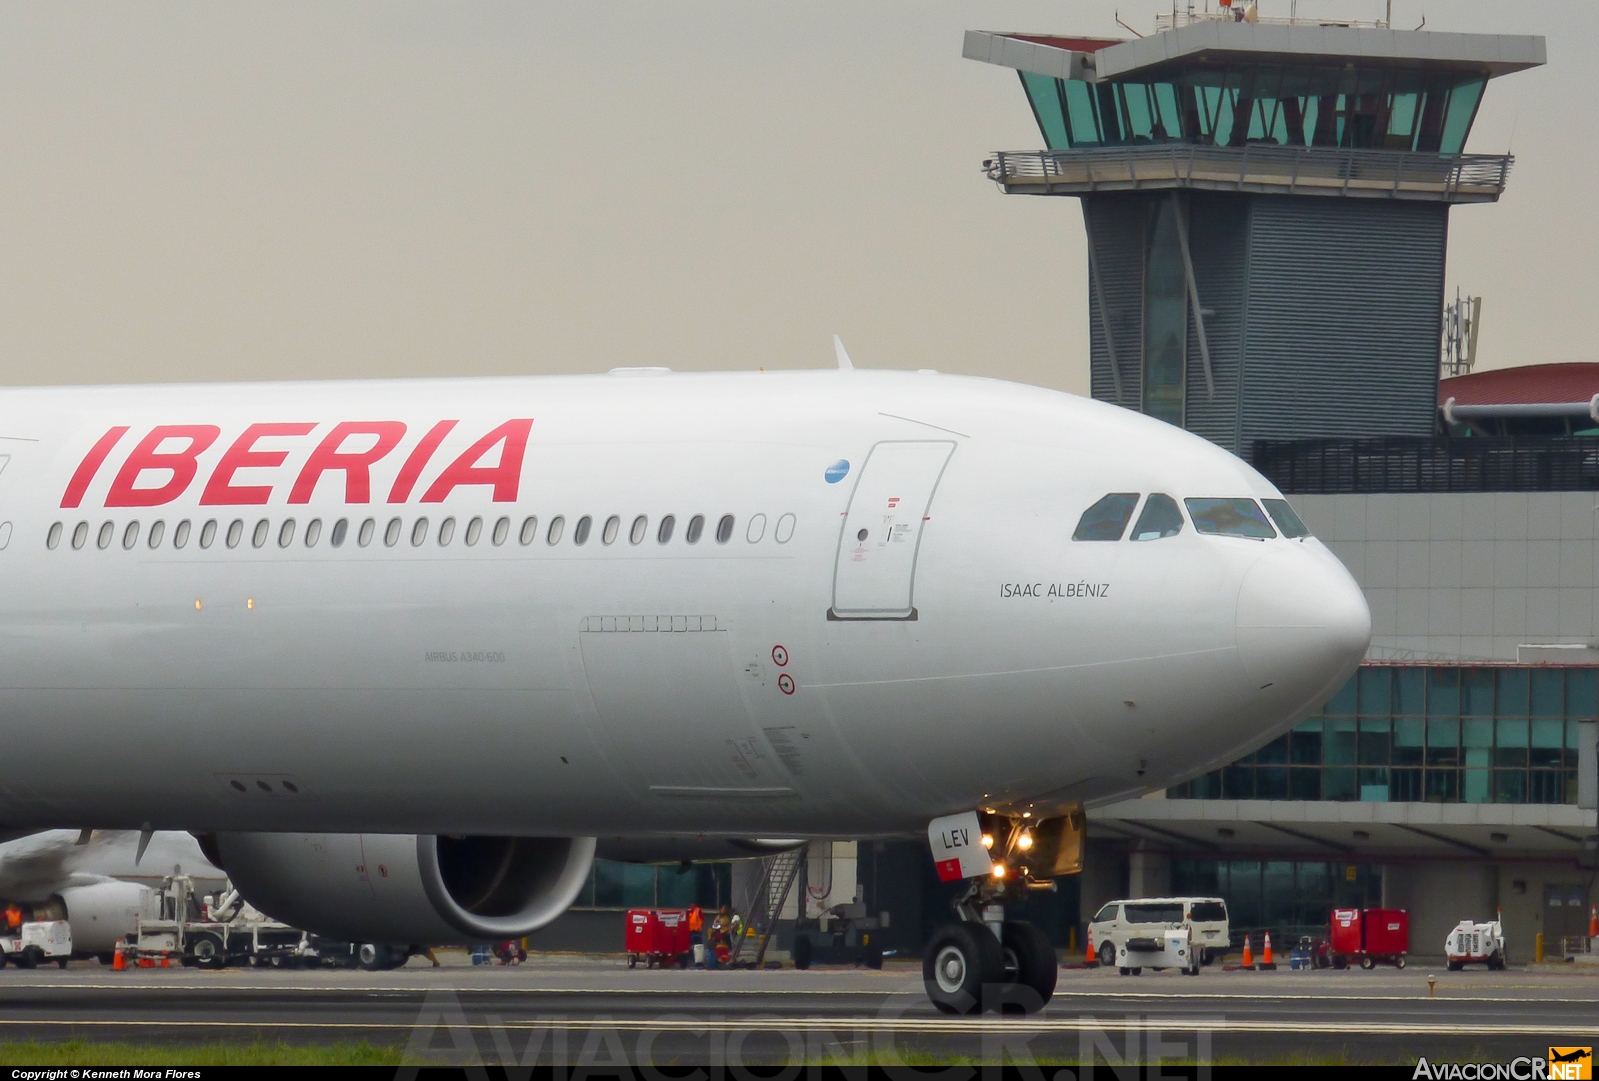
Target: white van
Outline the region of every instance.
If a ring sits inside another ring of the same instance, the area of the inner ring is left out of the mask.
[[[1146,898],[1117,900],[1104,905],[1089,923],[1095,959],[1107,967],[1115,965],[1117,952],[1132,938],[1161,939],[1164,931],[1186,927],[1191,928],[1193,945],[1203,964],[1208,965],[1225,954],[1230,946],[1230,926],[1225,901],[1214,897],[1190,897],[1186,898]]]

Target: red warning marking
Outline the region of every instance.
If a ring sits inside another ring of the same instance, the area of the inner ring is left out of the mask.
[[[774,663],[780,667],[785,666],[788,662],[789,657],[785,647],[779,644],[773,647],[771,654]]]
[[[791,676],[787,673],[782,673],[778,678],[778,684],[779,688],[784,694],[789,695],[794,694],[796,689],[795,682]]]
[[[935,867],[941,881],[945,882],[956,881],[962,878],[959,858],[952,858],[947,860],[935,862]]]
[[[890,497],[888,501],[889,508],[892,509],[896,507],[901,498],[902,497]]]

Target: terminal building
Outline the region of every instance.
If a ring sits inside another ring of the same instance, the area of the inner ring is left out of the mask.
[[[1440,955],[1449,926],[1503,913],[1510,958],[1531,961],[1538,934],[1551,955],[1586,932],[1595,887],[1599,689],[1599,364],[1550,365],[1439,378],[1448,224],[1454,207],[1496,202],[1510,181],[1512,157],[1465,153],[1473,121],[1494,80],[1545,63],[1543,38],[1395,30],[1380,24],[1240,20],[1223,13],[1164,17],[1157,33],[1137,40],[968,31],[964,56],[1015,72],[1043,146],[993,153],[982,166],[1004,193],[1039,195],[1040,226],[1070,228],[1063,197],[1079,201],[1090,266],[1087,303],[1092,396],[1187,428],[1249,460],[1275,483],[1363,586],[1374,620],[1367,663],[1315,716],[1236,763],[1148,797],[1090,809],[1086,869],[1029,900],[1027,914],[1063,947],[1081,943],[1085,919],[1115,897],[1204,894],[1228,899],[1235,935],[1270,931],[1280,945],[1325,929],[1331,907],[1380,904],[1410,910],[1413,953]],[[867,841],[816,847],[781,914],[789,919],[853,899],[884,949],[914,954],[949,910],[923,843]],[[622,906],[741,901],[760,865],[708,868],[598,867],[581,907],[539,937],[615,950]]]

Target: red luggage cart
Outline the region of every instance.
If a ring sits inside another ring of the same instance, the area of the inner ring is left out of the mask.
[[[1357,961],[1362,969],[1370,970],[1378,963],[1390,964],[1401,969],[1405,967],[1409,933],[1408,912],[1397,909],[1336,909],[1332,912],[1329,928],[1329,942],[1333,968],[1346,968],[1351,961]]]
[[[684,910],[635,909],[627,912],[625,947],[630,968],[635,967],[640,959],[645,960],[647,967],[664,966],[671,964],[686,968],[692,961],[691,945],[687,914]]]

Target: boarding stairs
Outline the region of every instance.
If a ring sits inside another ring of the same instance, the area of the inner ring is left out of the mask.
[[[753,937],[756,943],[755,956],[745,964],[756,969],[763,965],[765,954],[776,927],[777,920],[805,862],[808,846],[803,845],[762,859],[762,876],[740,930],[732,944],[729,964],[737,968],[746,943]],[[756,932],[754,936],[749,935],[750,928]]]

